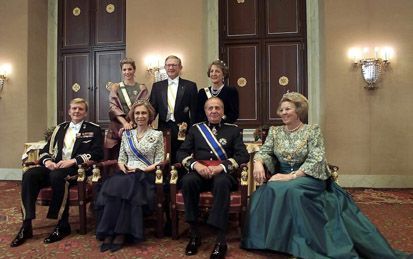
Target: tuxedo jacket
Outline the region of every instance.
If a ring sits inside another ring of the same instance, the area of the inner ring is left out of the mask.
[[[97,161],[103,159],[103,147],[102,149],[103,138],[101,129],[99,125],[90,122],[84,121],[78,133],[77,133],[71,157],[76,159],[76,164],[81,164],[90,160]],[[40,164],[44,166],[45,161],[51,160],[56,163],[62,160],[62,153],[65,135],[70,123],[71,122],[64,122],[56,126],[56,127],[51,138],[40,152],[39,159]]]
[[[185,79],[179,78],[179,82],[178,87],[174,109],[175,122],[178,123],[186,122],[188,126],[194,124],[196,119],[197,99],[197,88],[196,83]],[[152,89],[150,96],[150,102],[155,109],[157,114],[159,114],[159,124],[166,122],[168,110],[167,92],[168,88],[168,79],[160,81],[153,84]]]

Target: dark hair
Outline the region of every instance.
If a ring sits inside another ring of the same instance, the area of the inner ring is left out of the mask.
[[[154,121],[155,117],[155,110],[148,100],[139,100],[135,102],[130,109],[129,113],[128,114],[129,121],[135,123],[134,116],[134,110],[137,108],[135,107],[144,106],[148,111],[149,115],[149,119],[148,124],[150,124]]]
[[[123,58],[120,62],[120,67],[122,70],[123,65],[128,64],[132,66],[135,71],[136,69],[135,61],[133,59],[129,58]]]
[[[301,121],[303,122],[307,119],[308,113],[308,101],[306,97],[299,93],[295,92],[289,92],[285,94],[284,94],[279,103],[277,110],[277,114],[281,117],[280,110],[281,104],[284,102],[290,102],[294,104],[296,112]]]
[[[218,59],[218,60],[213,61],[208,67],[207,76],[210,77],[210,71],[212,66],[214,65],[218,67],[222,70],[224,78],[225,79],[227,79],[229,75],[229,69],[227,65],[223,61]]]

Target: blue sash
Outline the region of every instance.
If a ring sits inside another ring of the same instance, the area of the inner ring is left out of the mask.
[[[151,164],[151,163],[144,155],[140,153],[136,147],[132,137],[130,131],[125,131],[125,132],[127,136],[128,143],[131,150],[139,160],[143,162],[145,165],[150,166]]]
[[[200,123],[196,125],[205,140],[209,146],[216,156],[218,158],[221,160],[225,160],[227,159],[227,155],[224,149],[215,137],[209,128],[204,124],[206,123]]]

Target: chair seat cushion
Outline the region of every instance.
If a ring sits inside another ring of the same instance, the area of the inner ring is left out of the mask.
[[[46,201],[50,201],[52,198],[52,189],[51,187],[48,187],[41,189],[37,198],[38,203],[39,202]],[[69,201],[77,201],[78,199],[78,189],[77,185],[76,185],[69,187]],[[92,186],[89,184],[87,184],[86,187],[86,199],[89,199],[92,195]]]
[[[200,195],[199,206],[202,207],[211,207],[213,203],[213,196],[211,192],[202,192]],[[237,192],[231,192],[230,201],[230,207],[240,207],[241,205],[241,194],[238,190]],[[177,205],[179,205],[183,206],[184,204],[184,199],[181,191],[178,191],[176,195],[176,201]]]

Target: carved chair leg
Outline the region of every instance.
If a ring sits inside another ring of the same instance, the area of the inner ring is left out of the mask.
[[[162,184],[158,184],[156,185],[157,197],[156,212],[157,216],[156,236],[158,238],[162,238],[164,235],[163,229],[164,225],[164,212],[163,205],[164,201],[163,188]]]
[[[86,195],[85,190],[86,192],[86,187],[84,182],[78,182],[78,192],[79,198],[78,196],[79,207],[79,211],[80,227],[79,234],[83,235],[87,233],[87,224],[86,205]]]

